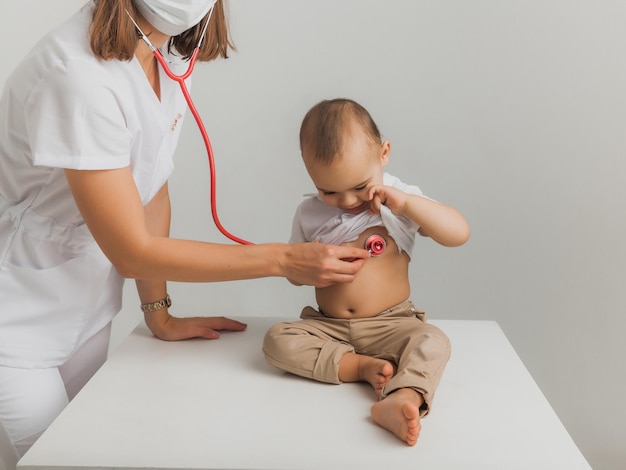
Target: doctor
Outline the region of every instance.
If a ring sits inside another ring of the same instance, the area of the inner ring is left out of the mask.
[[[223,317],[176,318],[170,315],[166,281],[209,282],[279,276],[318,286],[351,281],[369,254],[362,249],[311,244],[224,245],[169,238],[170,210],[167,181],[173,168],[172,159],[187,106],[177,84],[164,75],[148,46],[139,37],[133,20],[166,57],[176,73],[182,73],[198,41],[203,24],[213,6],[206,38],[202,44],[198,60],[207,61],[226,56],[232,46],[221,0],[98,0],[88,3],[77,14],[42,39],[7,80],[0,103],[0,435],[7,434],[13,445],[14,461],[29,448],[105,360],[112,319],[121,307],[123,278],[135,279],[147,326],[162,340],[180,340],[194,337],[219,338],[218,330],[244,330],[246,325]]]

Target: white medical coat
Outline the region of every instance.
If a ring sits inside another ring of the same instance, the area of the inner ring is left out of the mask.
[[[64,169],[96,170],[130,167],[144,206],[159,191],[173,170],[172,158],[179,135],[186,104],[177,84],[161,73],[161,102],[155,95],[138,61],[104,61],[95,57],[89,47],[89,30],[93,9],[91,3],[41,40],[7,80],[0,102],[0,365],[31,368],[55,366],[63,363],[77,348],[109,322],[120,309],[123,281],[96,244],[79,213],[65,178]],[[180,59],[166,56],[177,63],[172,69],[185,68]]]

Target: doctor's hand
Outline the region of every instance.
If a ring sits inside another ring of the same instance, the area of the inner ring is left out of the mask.
[[[238,321],[222,317],[191,317],[183,318],[171,316],[165,308],[155,312],[149,312],[144,315],[145,321],[152,333],[161,340],[170,341],[175,341],[195,338],[216,339],[220,337],[219,331],[242,331],[246,329],[247,325]]]
[[[352,282],[370,254],[367,250],[353,247],[321,244],[317,242],[301,243],[290,245],[284,267],[287,279],[294,284],[301,285],[312,285],[316,287],[325,287],[338,283]]]

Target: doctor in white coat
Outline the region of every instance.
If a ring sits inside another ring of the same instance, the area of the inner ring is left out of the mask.
[[[204,61],[226,56],[231,45],[222,0],[94,0],[43,39],[31,51],[6,82],[0,103],[0,434],[8,435],[13,455],[2,457],[14,465],[106,359],[111,321],[121,307],[123,278],[135,278],[147,325],[156,337],[169,341],[195,337],[218,338],[218,330],[244,330],[246,325],[223,317],[176,318],[168,313],[172,302],[167,293],[166,281],[206,282],[281,276],[318,286],[351,281],[368,255],[365,250],[314,243],[301,244],[225,245],[169,238],[170,210],[167,182],[187,105],[177,84],[166,77],[148,46],[139,37],[135,23],[163,53],[176,73],[186,70],[185,59],[191,55],[201,35],[202,22],[211,13],[209,27],[197,59]]]

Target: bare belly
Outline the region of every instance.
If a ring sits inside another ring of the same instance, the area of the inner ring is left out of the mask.
[[[408,277],[408,267],[409,259],[406,253],[399,253],[396,244],[383,226],[369,228],[359,236],[357,240],[343,244],[348,246],[363,247],[366,239],[373,234],[377,234],[383,237],[387,245],[385,250],[381,255],[369,258],[356,276],[352,283],[343,283],[324,288],[316,288],[316,299],[319,307],[326,315],[336,318],[360,318],[373,316],[408,299],[410,294],[410,287]]]

